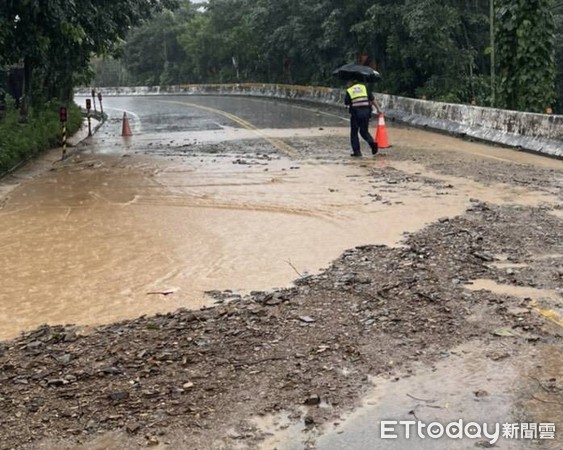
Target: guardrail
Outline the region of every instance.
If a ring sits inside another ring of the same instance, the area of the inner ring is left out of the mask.
[[[408,124],[472,138],[528,151],[536,152],[563,159],[563,115],[553,115],[529,113],[476,106],[437,102],[380,94],[375,94],[387,117]],[[190,84],[162,87],[114,87],[96,88],[106,96],[119,95],[240,95],[296,100],[328,105],[343,105],[344,90],[324,87],[251,83],[244,84]],[[77,95],[90,95],[91,87],[75,90]]]

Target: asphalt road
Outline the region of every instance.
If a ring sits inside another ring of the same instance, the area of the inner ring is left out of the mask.
[[[243,97],[104,97],[103,106],[109,120],[95,134],[76,147],[66,161],[59,161],[59,151],[48,153],[0,183],[0,280],[0,329],[4,340],[44,323],[74,323],[85,327],[178,309],[212,305],[206,291],[232,289],[235,297],[250,291],[289,286],[298,275],[320,272],[347,249],[368,244],[398,247],[406,233],[415,233],[429,224],[464,214],[477,201],[517,208],[545,208],[559,218],[561,162],[389,124],[392,147],[374,158],[349,159],[347,111]],[[318,449],[465,449],[484,442],[380,440],[380,420],[409,420],[414,416],[443,423],[463,417],[491,423],[507,420],[512,404],[507,400],[513,384],[527,376],[497,369],[471,344],[458,358],[450,357],[435,367],[426,367],[396,383],[383,379],[375,379],[376,389],[355,413],[319,431],[315,437]],[[274,433],[278,440],[273,448],[294,450],[306,447],[300,424]],[[546,296],[544,310],[553,322],[560,300],[553,285],[546,294],[539,285],[528,296]],[[511,358],[511,367],[525,366],[531,360],[525,352]],[[560,362],[544,363],[545,379],[558,370]],[[492,394],[479,404],[472,392],[484,388]],[[121,136],[125,113],[133,136]],[[533,256],[540,262],[561,257],[552,253]],[[504,443],[501,448],[523,448],[517,443]],[[521,267],[509,265],[512,274],[517,274]],[[519,297],[517,291],[499,293]]]

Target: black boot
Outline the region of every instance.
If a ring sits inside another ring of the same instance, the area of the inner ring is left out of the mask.
[[[357,152],[354,152],[349,156],[354,157],[362,157],[362,153],[361,152],[355,153]]]
[[[372,155],[376,155],[378,152],[378,147],[376,143],[371,149],[372,149]]]

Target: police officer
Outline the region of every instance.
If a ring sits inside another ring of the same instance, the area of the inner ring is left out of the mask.
[[[374,156],[378,151],[378,146],[369,132],[368,127],[372,112],[372,106],[375,106],[378,113],[380,112],[380,108],[371,92],[368,92],[367,87],[362,83],[356,80],[350,80],[347,85],[345,100],[345,105],[349,106],[350,118],[350,140],[353,153],[350,155],[353,157],[361,157],[360,144],[358,136],[358,132],[369,145]]]

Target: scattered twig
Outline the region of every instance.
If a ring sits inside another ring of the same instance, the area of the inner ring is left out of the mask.
[[[303,278],[303,276],[296,268],[291,262],[289,259],[285,261],[298,275],[301,278]]]
[[[443,406],[435,405],[430,405],[426,404],[428,405],[423,405],[424,407],[438,409],[444,409],[444,407]]]
[[[166,296],[172,294],[173,294],[177,291],[171,289],[169,290],[159,291],[155,291],[147,292],[147,295],[162,295]]]
[[[563,405],[563,402],[553,401],[545,400],[537,397],[533,395],[531,395],[531,399],[532,398],[537,401],[539,401],[543,403],[555,404],[559,405]]]
[[[545,386],[538,378],[531,376],[529,378],[537,382],[541,388],[545,391],[549,393],[553,393],[553,390]]]
[[[435,400],[429,400],[418,398],[412,395],[407,393],[406,395],[411,398],[418,401],[424,401],[422,402],[433,403],[437,401]]]

